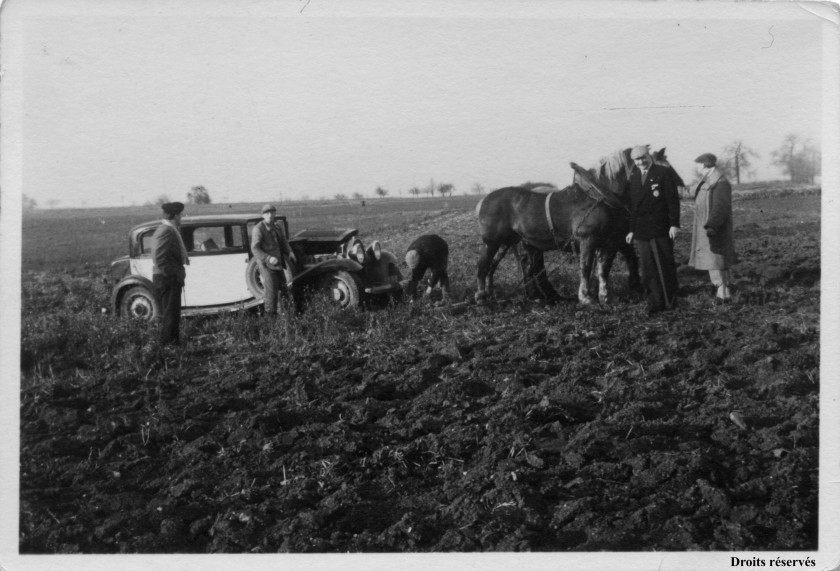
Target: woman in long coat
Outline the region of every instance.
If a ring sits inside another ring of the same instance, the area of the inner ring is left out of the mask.
[[[734,245],[732,214],[732,187],[721,170],[716,167],[716,157],[710,153],[704,153],[694,161],[700,163],[702,176],[694,188],[695,208],[690,257],[688,264],[700,270],[708,270],[712,282],[717,288],[715,302],[726,303],[730,301],[729,285],[731,278],[729,270],[737,261]]]

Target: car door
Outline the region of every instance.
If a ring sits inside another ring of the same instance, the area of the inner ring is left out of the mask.
[[[244,241],[242,226],[238,224],[209,224],[200,226],[182,227],[182,234],[191,264],[186,266],[186,274],[183,303],[185,307],[200,307],[233,303],[247,300],[253,297],[247,287],[245,277],[248,258],[248,248]]]

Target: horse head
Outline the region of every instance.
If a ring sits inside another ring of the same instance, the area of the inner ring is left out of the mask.
[[[624,196],[626,185],[635,165],[631,157],[631,149],[627,148],[616,152],[601,159],[597,172],[597,179],[603,185],[609,188],[612,192],[620,197]],[[665,146],[658,151],[650,152],[654,163],[667,169],[673,178],[674,183],[678,186],[685,186],[684,181],[669,162],[665,153]]]
[[[607,188],[614,194],[620,197],[624,197],[626,184],[635,165],[630,157],[631,148],[627,148],[613,153],[604,157],[599,161],[599,165],[596,170],[596,177],[599,183]]]

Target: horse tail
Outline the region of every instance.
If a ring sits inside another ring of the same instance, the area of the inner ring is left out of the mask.
[[[480,218],[480,214],[481,208],[486,197],[486,195],[480,199],[475,208],[475,210],[476,216]]]

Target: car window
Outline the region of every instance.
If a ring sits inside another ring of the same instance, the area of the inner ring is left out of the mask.
[[[141,234],[139,237],[138,243],[140,248],[140,255],[150,255],[154,246],[155,241],[153,236],[156,228],[150,228],[150,229]]]
[[[235,251],[242,251],[244,247],[241,227],[237,225],[226,225],[224,226],[203,226],[182,228],[182,234],[188,253],[198,254],[207,253],[229,253]]]

